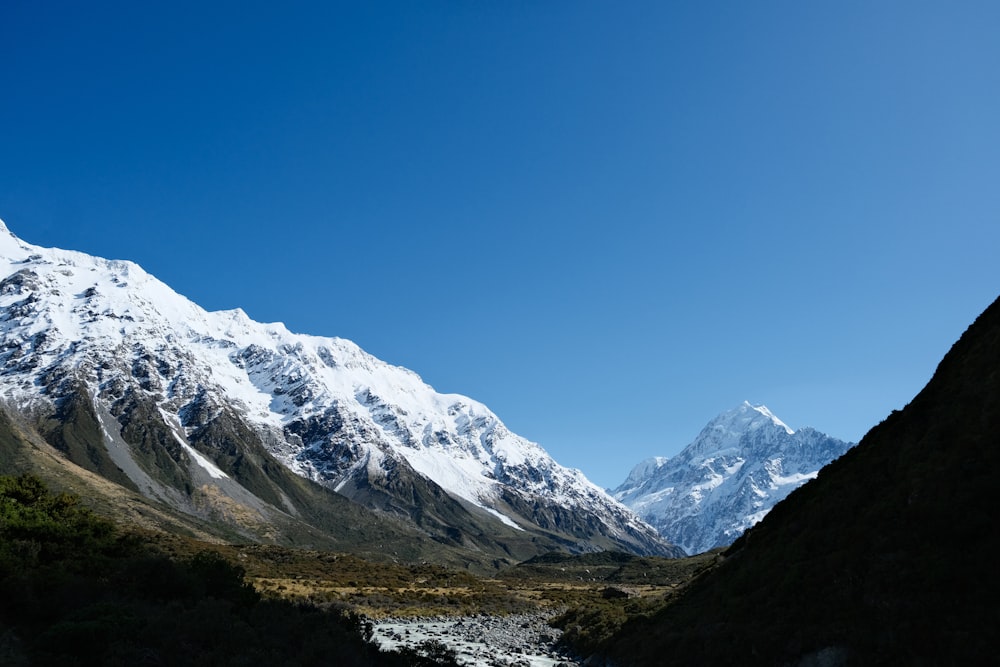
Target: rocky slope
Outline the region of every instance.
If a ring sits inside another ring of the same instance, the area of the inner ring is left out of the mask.
[[[816,476],[822,467],[848,450],[853,444],[830,437],[810,428],[793,431],[763,406],[753,406],[746,402],[708,423],[693,442],[672,459],[660,457],[642,462],[634,468],[625,482],[612,492],[614,496],[659,530],[664,538],[693,554],[730,544],[748,528],[758,522],[793,490]]]
[[[266,533],[276,511],[307,522],[326,511],[314,488],[294,480],[307,479],[384,515],[400,517],[419,532],[442,544],[516,560],[554,547],[575,551],[615,548],[642,553],[676,553],[647,525],[576,471],[559,466],[542,448],[510,432],[486,406],[464,396],[437,393],[410,371],[381,362],[347,340],[294,334],[280,324],[258,324],[241,311],[206,312],[131,262],[101,260],[81,253],[33,246],[15,237],[0,223],[0,394],[8,410],[76,464],[158,502],[194,516],[226,522],[247,533]]]

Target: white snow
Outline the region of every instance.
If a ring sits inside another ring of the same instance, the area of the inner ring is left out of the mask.
[[[781,427],[789,434],[794,434],[794,431],[778,418],[764,405],[754,406],[747,401],[745,401],[744,406],[753,410],[768,418],[774,424]]]
[[[412,371],[380,361],[348,340],[291,333],[282,323],[255,323],[241,309],[207,312],[131,262],[101,259],[77,252],[33,246],[11,235],[0,220],[0,270],[5,278],[19,271],[33,272],[31,288],[12,287],[0,295],[0,308],[13,314],[20,304],[26,315],[0,321],[3,340],[20,344],[8,353],[37,357],[39,369],[56,363],[76,370],[96,395],[123,362],[136,364],[131,373],[145,373],[149,393],[179,429],[178,411],[203,391],[220,398],[273,437],[276,457],[296,472],[319,478],[312,461],[296,459],[308,444],[282,439],[282,428],[337,410],[351,422],[346,427],[358,432],[356,458],[344,464],[336,479],[323,478],[334,488],[343,487],[349,476],[365,468],[374,476],[387,461],[401,459],[453,495],[481,507],[509,526],[520,527],[497,506],[500,481],[521,491],[596,513],[614,534],[627,528],[654,533],[628,510],[578,471],[561,467],[540,446],[510,432],[486,406],[465,396],[438,393]],[[20,372],[10,372],[0,380],[0,393],[14,400],[37,397],[34,370],[26,367]],[[194,461],[216,479],[226,474],[186,443],[182,430],[174,434]]]
[[[509,517],[497,510],[491,507],[481,505],[482,508],[497,518],[506,525],[517,530],[523,531],[524,529],[516,523]]]
[[[182,447],[201,467],[207,471],[210,476],[216,479],[228,478],[228,475],[225,473],[195,449],[175,435],[175,438]]]
[[[817,477],[818,475],[818,470],[805,473],[795,473],[783,476],[781,475],[772,476],[772,480],[776,486],[782,486],[791,485],[798,486]]]
[[[685,549],[690,554],[699,553],[730,542],[765,516],[770,509],[797,487],[816,477],[820,468],[844,452],[851,444],[830,438],[809,427],[795,432],[764,406],[745,402],[736,408],[721,414],[706,425],[694,441],[673,458],[662,462],[652,459],[640,463],[614,493],[615,497],[657,528],[663,537]]]

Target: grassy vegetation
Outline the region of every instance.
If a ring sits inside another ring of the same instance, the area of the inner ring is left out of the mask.
[[[187,558],[191,553],[208,550],[244,568],[247,579],[265,598],[279,598],[323,607],[338,606],[374,618],[390,615],[399,616],[463,615],[479,613],[502,614],[522,612],[537,608],[537,604],[499,581],[473,575],[467,571],[430,564],[411,564],[371,561],[350,554],[254,544],[237,545],[204,543],[194,539],[149,531],[143,536],[162,552],[176,559]]]
[[[171,557],[143,535],[120,531],[115,525],[92,514],[74,496],[50,493],[36,476],[0,477],[0,665],[251,665],[403,665],[440,664],[417,655],[383,654],[365,641],[367,626],[359,616],[343,606],[307,604],[261,595],[247,579],[244,568],[212,550]]]
[[[525,580],[556,581],[661,586],[675,586],[687,581],[702,570],[712,567],[718,559],[719,550],[689,558],[644,557],[621,552],[608,551],[576,555],[554,552],[535,557],[503,572],[500,576],[508,581]]]

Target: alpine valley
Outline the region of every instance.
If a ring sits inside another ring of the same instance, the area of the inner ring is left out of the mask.
[[[654,457],[639,464],[612,494],[655,527],[665,539],[694,554],[729,545],[760,520],[792,491],[818,475],[820,469],[846,452],[853,444],[830,437],[812,428],[792,430],[765,407],[745,403],[720,415],[706,425],[694,441],[673,458]]]
[[[575,553],[610,549],[646,555],[683,555],[652,528],[577,471],[560,466],[539,446],[513,433],[485,406],[465,396],[438,393],[410,371],[376,359],[348,340],[294,334],[281,324],[258,324],[240,310],[207,312],[131,262],[102,260],[82,253],[34,246],[16,238],[0,221],[0,463],[6,472],[28,471],[53,480],[132,522],[212,539],[255,541],[347,551],[378,558],[425,559],[487,571],[557,549]]]
[[[607,630],[611,614],[595,615],[589,609],[568,615],[560,624],[593,650],[592,664],[650,667],[664,665],[983,665],[996,663],[1000,622],[996,593],[1000,588],[995,556],[999,546],[996,501],[1000,434],[1000,297],[973,322],[944,355],[926,386],[904,407],[889,414],[846,453],[823,468],[815,480],[797,489],[719,556],[721,564],[697,578],[675,598],[617,617],[617,626]]]

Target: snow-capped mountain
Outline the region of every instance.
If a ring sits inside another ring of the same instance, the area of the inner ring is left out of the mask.
[[[17,238],[0,224],[0,395],[9,408],[36,415],[36,423],[93,424],[89,437],[48,434],[48,439],[83,466],[146,495],[191,512],[203,511],[205,503],[252,510],[268,505],[301,514],[287,488],[274,486],[270,456],[298,475],[321,484],[368,507],[403,516],[436,539],[478,548],[487,533],[579,550],[617,548],[646,553],[671,553],[655,531],[578,471],[561,467],[538,445],[510,432],[489,408],[463,395],[438,393],[409,370],[382,362],[347,340],[295,334],[279,323],[258,324],[240,310],[207,312],[129,261],[108,261],[77,252],[36,247]]]
[[[692,555],[730,544],[793,490],[816,476],[821,468],[854,445],[831,437],[810,428],[793,431],[765,407],[746,403],[720,415],[706,425],[694,441],[672,459],[660,457],[644,461],[636,466],[623,484],[613,491],[614,496],[659,530],[661,536]]]

